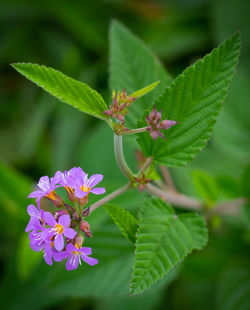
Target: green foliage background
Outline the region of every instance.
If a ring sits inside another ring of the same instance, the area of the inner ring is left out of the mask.
[[[9,64],[15,62],[33,62],[55,68],[76,79],[80,80],[101,92],[104,99],[108,102],[110,94],[108,87],[108,28],[112,18],[118,19],[146,42],[160,58],[170,74],[174,77],[190,64],[204,55],[235,31],[241,30],[243,42],[241,59],[213,135],[206,149],[186,168],[174,168],[171,172],[177,188],[184,193],[199,197],[208,203],[241,196],[243,191],[249,192],[249,174],[250,130],[249,116],[250,78],[250,23],[249,19],[250,7],[248,1],[222,0],[135,1],[105,0],[89,1],[45,0],[41,1],[23,0],[0,1],[0,129],[0,242],[0,297],[2,309],[95,309],[99,310],[110,309],[211,309],[226,310],[237,309],[247,310],[250,306],[250,277],[249,270],[250,234],[249,207],[246,206],[245,215],[237,218],[213,218],[210,224],[210,238],[207,248],[187,258],[151,289],[138,296],[128,297],[128,282],[130,277],[133,248],[109,218],[104,209],[100,209],[91,216],[91,221],[94,238],[88,241],[97,257],[102,257],[101,262],[95,269],[85,266],[74,272],[66,272],[63,265],[47,266],[39,254],[30,251],[27,234],[23,233],[28,219],[26,208],[29,202],[26,197],[41,175],[52,175],[57,169],[66,170],[76,165],[91,173],[104,173],[104,185],[109,193],[124,183],[124,178],[116,165],[113,150],[112,132],[106,124],[57,101],[15,72]],[[132,191],[113,201],[135,214],[144,195]],[[128,136],[124,141],[127,148],[126,156],[132,167],[136,167],[135,152],[138,145]],[[110,82],[119,84],[120,80]]]

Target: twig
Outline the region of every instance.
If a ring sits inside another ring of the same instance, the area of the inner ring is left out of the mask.
[[[205,210],[204,203],[197,199],[189,197],[185,195],[175,192],[164,190],[157,187],[151,184],[147,184],[145,187],[146,191],[161,198],[162,199],[176,206],[182,207],[182,208],[195,211],[206,211],[208,215],[216,214],[223,215],[233,215],[241,213],[241,206],[248,201],[246,198],[242,197],[227,201],[218,203],[208,210]]]
[[[131,183],[129,183],[120,188],[103,198],[98,201],[89,207],[89,214],[93,212],[95,210],[100,207],[104,204],[115,198],[125,192],[131,187]]]
[[[151,165],[152,161],[152,157],[148,157],[139,171],[137,175],[139,176],[144,172],[145,172],[147,168]]]
[[[191,210],[202,210],[203,206],[203,203],[197,199],[188,197],[188,196],[170,191],[163,190],[151,184],[146,184],[145,188],[148,192],[159,197],[176,206],[180,206]]]
[[[147,131],[147,127],[141,127],[143,128],[138,128],[125,131],[120,134],[121,135],[126,135],[135,134]]]
[[[173,182],[170,174],[168,168],[162,165],[160,167],[163,177],[164,180],[167,185],[171,188],[176,191],[176,190],[175,186]]]

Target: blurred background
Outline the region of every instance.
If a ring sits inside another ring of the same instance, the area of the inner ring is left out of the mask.
[[[86,1],[50,0],[35,1],[29,0],[0,0],[0,220],[0,281],[1,309],[58,309],[67,310],[94,309],[98,310],[115,309],[149,310],[154,309],[220,309],[250,310],[250,270],[249,265],[250,243],[250,213],[247,208],[242,216],[224,218],[214,217],[209,224],[210,238],[208,246],[202,251],[193,254],[150,290],[138,296],[128,297],[128,287],[133,249],[110,220],[104,210],[98,209],[91,220],[94,238],[86,240],[101,263],[95,269],[84,266],[73,272],[66,272],[62,263],[50,267],[45,264],[40,253],[34,253],[29,247],[28,235],[23,232],[29,218],[25,209],[30,202],[26,197],[42,175],[52,176],[58,168],[63,171],[79,165],[88,172],[105,174],[103,184],[108,192],[123,184],[124,179],[116,165],[113,153],[112,133],[106,124],[59,102],[17,73],[9,64],[22,61],[43,64],[59,70],[70,76],[85,82],[101,93],[109,103],[110,92],[108,85],[108,59],[109,47],[108,34],[110,21],[115,17],[146,42],[159,57],[174,78],[186,67],[204,55],[234,32],[240,30],[242,34],[243,44],[239,65],[213,136],[205,150],[186,168],[171,169],[171,174],[178,189],[187,194],[199,197],[203,194],[194,178],[197,173],[206,175],[210,185],[214,183],[220,200],[241,196],[241,183],[250,184],[244,172],[250,161],[250,124],[249,120],[250,104],[250,2],[246,0],[107,0]],[[134,213],[144,194],[130,192],[116,201]],[[126,140],[128,161],[136,168],[137,145],[132,137]]]

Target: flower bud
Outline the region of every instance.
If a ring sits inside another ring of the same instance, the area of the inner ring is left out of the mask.
[[[85,236],[90,237],[92,237],[92,234],[90,230],[90,224],[86,221],[82,221],[80,224],[80,230],[84,232]]]
[[[54,217],[57,222],[59,218],[61,215],[68,215],[68,212],[65,210],[58,210],[60,211],[56,211]]]
[[[64,201],[63,200],[55,191],[51,191],[48,195],[45,196],[53,203],[55,207],[62,207],[64,205]]]
[[[84,209],[82,212],[82,216],[85,217],[89,216],[90,210],[89,206],[88,208]]]
[[[73,215],[73,219],[77,221],[78,220],[80,219],[79,214],[76,212],[74,212]]]
[[[74,240],[76,245],[77,245],[78,248],[81,248],[84,240],[83,236],[79,234],[78,233]]]
[[[88,195],[82,198],[78,198],[78,201],[81,206],[85,206],[88,202]]]

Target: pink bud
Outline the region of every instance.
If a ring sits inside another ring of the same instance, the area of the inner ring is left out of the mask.
[[[167,120],[163,120],[160,125],[162,129],[167,129],[177,124],[177,122],[175,121]]]

